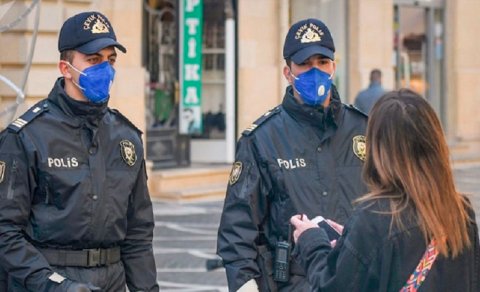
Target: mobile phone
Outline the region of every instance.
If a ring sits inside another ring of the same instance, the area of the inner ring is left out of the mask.
[[[313,222],[317,224],[317,225],[325,230],[330,241],[335,240],[337,240],[341,235],[338,231],[331,226],[325,219],[325,218],[321,216],[318,216],[314,218],[313,217],[312,222]]]

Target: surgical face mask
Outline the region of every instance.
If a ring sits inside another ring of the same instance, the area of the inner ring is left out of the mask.
[[[76,68],[68,62],[66,62],[69,66],[80,74],[78,85],[72,78],[72,81],[77,87],[81,89],[85,97],[90,101],[94,103],[103,103],[107,101],[109,97],[109,92],[114,79],[115,73],[115,69],[111,66],[109,62],[106,61],[99,64],[94,65],[85,69],[86,70],[81,71]]]
[[[329,93],[332,84],[332,80],[333,72],[330,76],[327,72],[322,71],[315,67],[311,68],[311,69],[296,76],[290,73],[294,79],[294,87],[297,92],[303,100],[305,104],[312,106],[317,106],[323,104]]]

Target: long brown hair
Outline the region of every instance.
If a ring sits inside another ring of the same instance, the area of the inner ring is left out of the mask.
[[[471,245],[467,232],[469,218],[467,209],[469,205],[463,197],[455,189],[454,180],[450,164],[448,147],[438,118],[432,108],[425,99],[408,89],[389,92],[379,99],[371,111],[367,129],[367,156],[363,171],[363,177],[370,188],[371,192],[358,200],[367,201],[379,198],[389,198],[391,203],[392,223],[403,228],[400,214],[406,206],[413,205],[419,219],[421,230],[427,243],[432,237],[436,240],[438,250],[442,255],[455,257],[464,249]]]

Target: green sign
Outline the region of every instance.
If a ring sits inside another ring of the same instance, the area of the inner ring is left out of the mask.
[[[180,118],[179,129],[180,133],[185,134],[202,133],[202,113],[201,109],[202,103],[201,97],[202,89],[202,38],[203,16],[203,0],[180,0],[181,6],[181,21],[180,25],[181,35],[180,49],[181,51],[180,70],[181,74],[180,87],[181,98],[180,107]]]

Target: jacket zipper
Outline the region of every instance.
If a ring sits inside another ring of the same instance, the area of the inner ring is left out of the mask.
[[[11,174],[11,178],[10,178],[8,190],[7,195],[7,199],[12,199],[13,197],[14,187],[16,178],[17,166],[17,161],[15,160],[13,160]]]
[[[46,185],[45,188],[45,204],[48,205],[50,200],[49,201],[50,195],[50,191],[49,193],[48,185]]]

